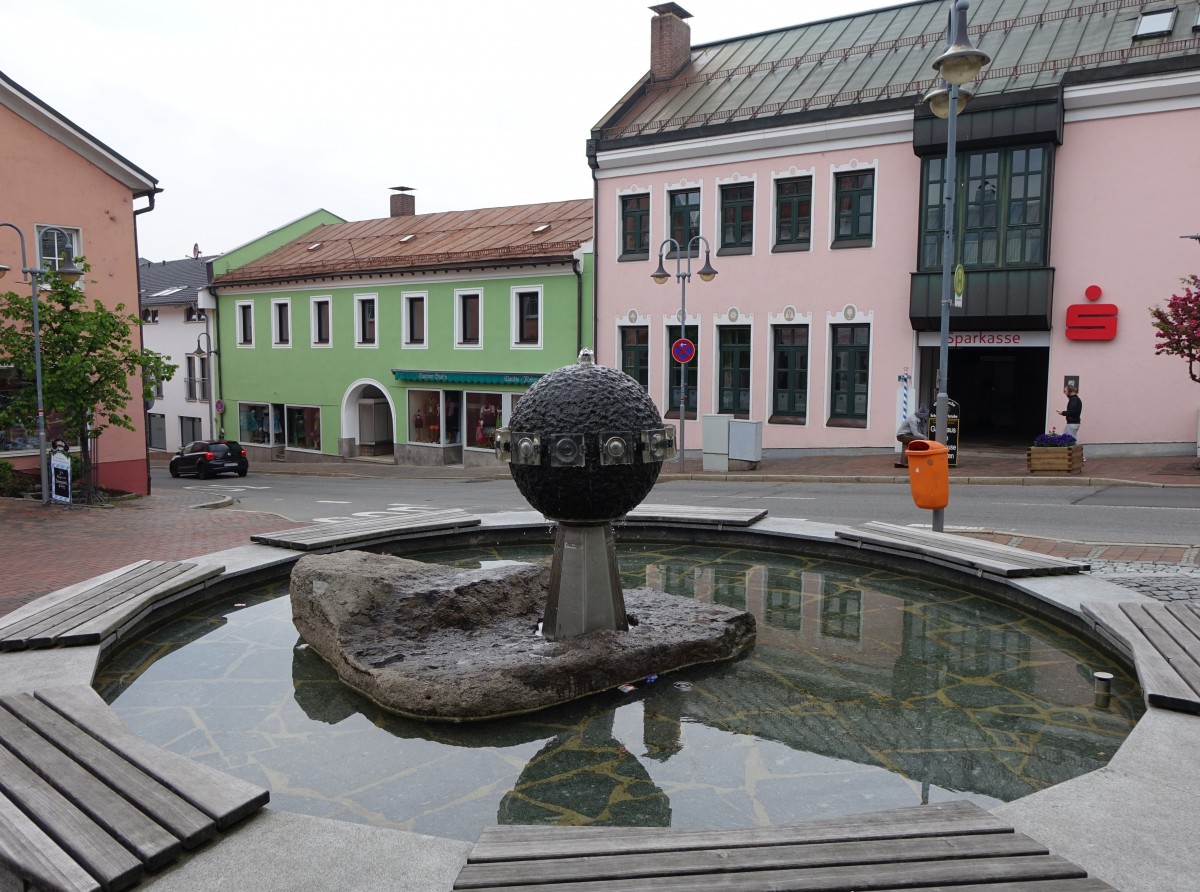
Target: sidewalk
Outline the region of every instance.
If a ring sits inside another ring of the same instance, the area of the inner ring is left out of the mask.
[[[228,508],[201,510],[196,507],[212,502],[211,495],[165,492],[144,498],[115,502],[108,508],[46,507],[31,501],[0,499],[0,568],[0,616],[45,593],[143,559],[177,560],[247,544],[251,535],[303,525],[272,514]],[[998,451],[969,456],[949,472],[954,486],[991,484],[1101,486],[1119,484],[1162,486],[1197,486],[1196,495],[1200,505],[1200,472],[1191,468],[1194,460],[1186,456],[1091,459],[1086,464],[1086,477],[1032,477],[1026,473],[1023,453]],[[685,471],[688,478],[711,480],[806,482],[906,483],[907,475],[893,467],[893,455],[879,453],[866,456],[836,455],[767,460],[752,472],[704,473],[700,459],[689,460]],[[971,533],[984,538],[1065,557],[1115,564],[1125,573],[1134,565],[1167,564],[1197,572],[1197,549],[1180,546],[1092,544],[999,534]],[[252,465],[251,476],[269,474],[395,478],[500,479],[509,477],[504,466],[477,469],[401,466],[374,461],[350,461],[322,464],[271,462]],[[678,463],[670,462],[660,480],[679,479]]]

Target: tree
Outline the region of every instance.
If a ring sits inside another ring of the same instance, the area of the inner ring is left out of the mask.
[[[1200,384],[1200,276],[1193,274],[1180,280],[1184,286],[1182,294],[1172,295],[1165,308],[1156,306],[1150,310],[1153,320],[1153,326],[1157,329],[1155,353],[1180,356],[1187,361],[1189,377]]]
[[[93,494],[90,444],[111,425],[135,431],[134,421],[125,410],[132,398],[130,380],[141,376],[143,400],[152,399],[155,382],[169,381],[178,367],[154,351],[134,347],[131,332],[140,322],[136,316],[125,314],[123,303],[110,310],[97,299],[91,302],[75,287],[52,272],[42,275],[38,299],[43,379],[43,404],[80,442],[84,486],[89,500]],[[7,292],[0,296],[0,363],[15,367],[20,382],[6,405],[0,405],[0,424],[24,423],[30,430],[37,411],[33,327],[33,302],[31,296]],[[86,263],[80,263],[85,273],[90,269]]]

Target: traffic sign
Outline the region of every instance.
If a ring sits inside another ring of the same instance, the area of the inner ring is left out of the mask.
[[[684,363],[690,363],[695,356],[696,351],[695,346],[689,339],[681,338],[673,343],[671,350],[672,356],[677,362]]]
[[[954,272],[953,282],[954,292],[953,306],[960,309],[963,305],[963,297],[965,289],[965,272],[962,264],[958,264]]]

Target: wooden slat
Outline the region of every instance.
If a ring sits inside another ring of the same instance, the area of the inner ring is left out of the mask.
[[[99,892],[101,885],[22,812],[7,796],[0,794],[0,864],[22,880],[36,888],[66,892]]]
[[[907,886],[904,890],[894,887],[874,890],[874,892],[1121,892],[1109,884],[1095,878],[1083,877],[1081,878],[1062,878],[1054,880],[1043,880],[954,885],[920,886],[919,891]]]
[[[8,711],[0,707],[0,743],[110,834],[137,855],[149,869],[155,870],[177,857],[181,850],[180,841],[36,732],[24,724]]]
[[[1166,609],[1162,604],[1148,605],[1121,603],[1121,609],[1155,650],[1158,656],[1191,693],[1186,699],[1200,707],[1200,666],[1197,662],[1197,656],[1200,652],[1200,642],[1188,641],[1193,636]]]
[[[1097,602],[1083,605],[1083,614],[1096,623],[1098,631],[1124,648],[1133,660],[1147,705],[1200,715],[1200,697],[1125,610],[1126,605],[1138,612],[1147,605],[1137,602]]]
[[[264,806],[269,802],[269,791],[144,741],[132,734],[94,690],[87,685],[37,690],[34,696],[74,724],[86,729],[88,733],[210,817],[222,830]]]
[[[625,518],[625,522],[646,523],[666,522],[695,525],[724,526],[749,526],[767,516],[768,509],[743,509],[714,506],[695,506],[642,504],[629,511]]]
[[[733,874],[710,874],[702,876],[662,877],[540,884],[533,875],[526,878],[529,882],[519,885],[476,887],[514,892],[686,892],[702,889],[706,892],[766,892],[770,890],[789,890],[793,892],[863,892],[889,887],[916,889],[932,886],[970,883],[1036,881],[1038,889],[1052,890],[1053,886],[1041,885],[1053,880],[1087,876],[1082,869],[1059,856],[975,858],[945,861],[925,861],[884,865],[821,867],[811,869],[750,871]]]
[[[139,881],[144,873],[142,862],[108,835],[106,831],[38,776],[7,749],[0,747],[0,790],[78,864],[99,882],[105,890],[123,889]]]
[[[455,889],[466,889],[519,884],[534,877],[541,883],[682,876],[715,873],[898,863],[919,861],[1049,854],[1045,847],[1022,835],[1010,833],[949,837],[753,847],[734,849],[720,848],[697,851],[679,851],[629,855],[616,852],[612,855],[467,865],[456,878]]]
[[[480,525],[481,519],[460,509],[437,509],[420,513],[316,525],[277,532],[252,535],[253,542],[304,551],[354,544],[382,541],[399,534]]]
[[[881,533],[904,541],[937,548],[949,546],[960,552],[985,558],[992,558],[1003,563],[1013,563],[1037,569],[1056,570],[1067,572],[1077,572],[1089,568],[1088,564],[1002,544],[953,534],[941,533],[877,521],[867,521],[860,528]]]
[[[86,764],[90,771],[139,807],[180,839],[185,848],[193,848],[216,835],[214,823],[207,816],[155,779],[27,693],[0,696],[0,703],[76,760]]]
[[[512,860],[610,854],[615,851],[626,853],[795,844],[934,836],[947,834],[1012,833],[1012,828],[975,804],[966,800],[816,820],[792,825],[731,830],[679,830],[648,828],[617,828],[496,826],[485,829],[468,856],[469,862]]]

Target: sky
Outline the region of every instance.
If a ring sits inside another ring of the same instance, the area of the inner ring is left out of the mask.
[[[307,0],[59,0],[51,5],[6,1],[0,71],[154,178],[162,189],[153,211],[138,218],[139,256],[157,261],[230,250],[321,207],[351,221],[388,216],[391,186],[413,186],[418,213],[588,198],[593,192],[584,147],[591,129],[648,70],[652,0],[459,0],[453,3],[375,0],[342,3]],[[894,0],[680,0],[690,19],[693,45],[895,4]]]

